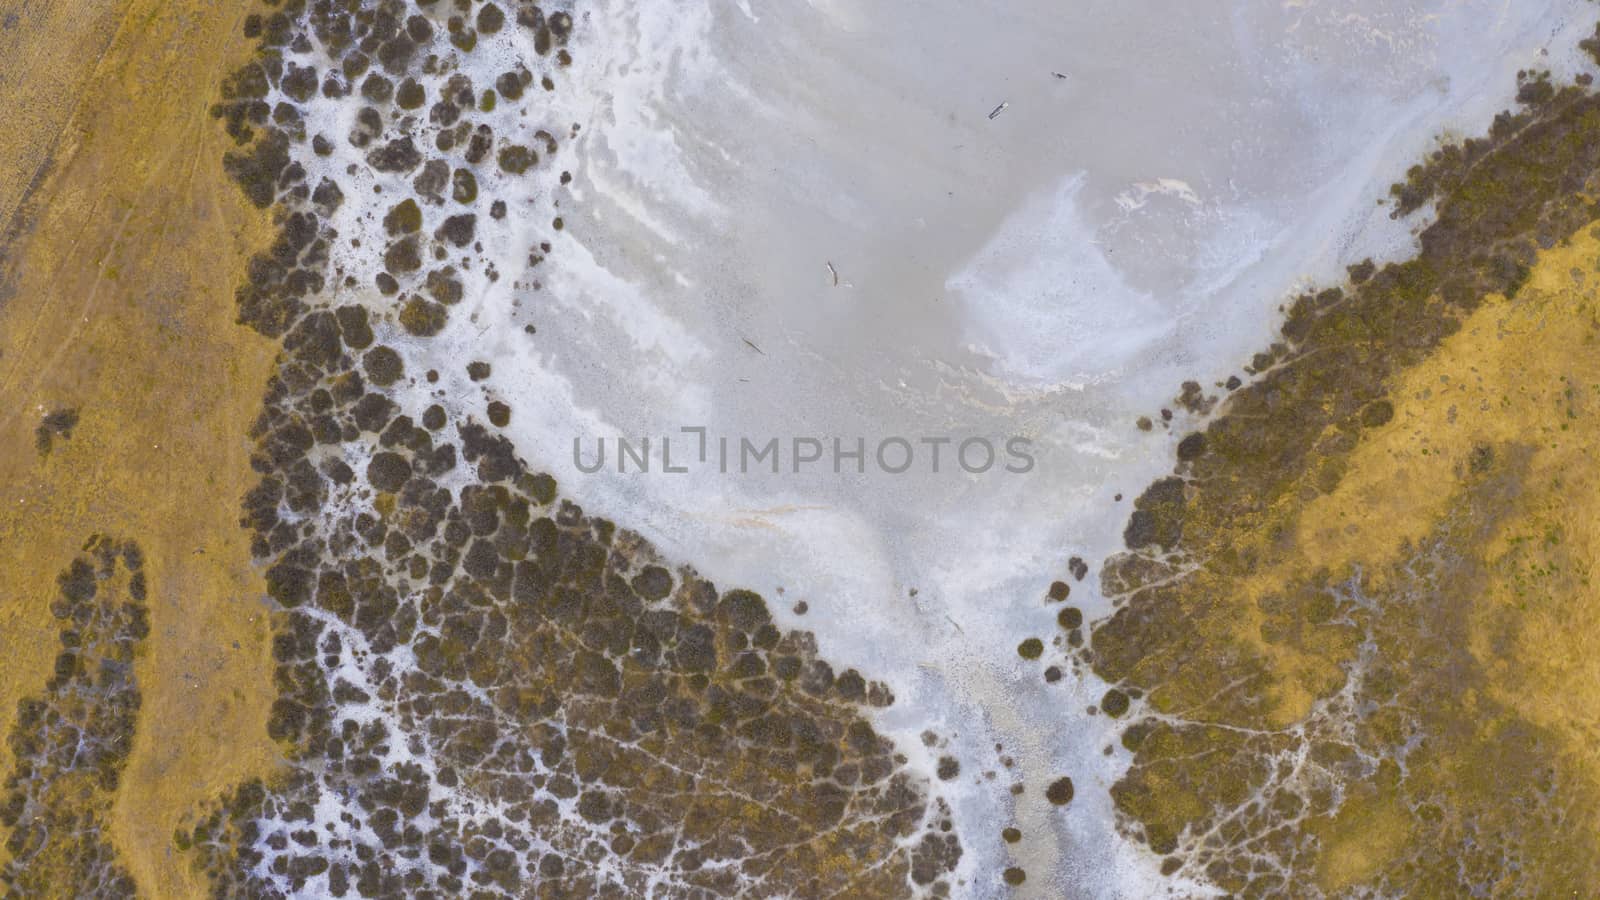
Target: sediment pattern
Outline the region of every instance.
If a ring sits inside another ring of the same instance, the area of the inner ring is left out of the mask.
[[[214,114],[237,144],[222,164],[277,232],[236,293],[240,321],[283,348],[251,437],[259,480],[242,512],[272,599],[276,698],[268,728],[287,761],[276,777],[246,781],[189,818],[171,840],[217,896],[945,896],[979,892],[958,874],[964,851],[937,790],[870,724],[873,710],[894,703],[887,686],[824,662],[811,635],[779,628],[756,593],[720,589],[615,523],[583,513],[502,434],[516,412],[490,389],[490,364],[440,350],[484,302],[510,304],[535,340],[541,265],[562,222],[563,146],[580,132],[562,88],[587,24],[580,8],[472,0],[275,0],[243,23],[256,54],[223,84]],[[1599,554],[1600,266],[1600,104],[1586,75],[1570,86],[1524,72],[1517,102],[1483,137],[1443,148],[1392,192],[1396,216],[1437,209],[1414,260],[1352,267],[1347,284],[1302,296],[1286,309],[1281,339],[1211,394],[1189,381],[1160,422],[1184,430],[1175,470],[1137,498],[1120,553],[1097,573],[1115,614],[1088,622],[1064,580],[1047,589],[1059,634],[1016,646],[1053,684],[1088,665],[1113,684],[1094,710],[1119,722],[1134,765],[1112,790],[1122,831],[1161,857],[1161,869],[1242,896],[1572,896],[1600,881],[1600,668],[1587,645],[1600,626],[1592,579]],[[126,821],[141,698],[134,665],[146,640],[146,567],[138,545],[97,536],[59,579],[60,652],[46,687],[21,703],[7,743],[0,884],[17,896],[163,895],[131,861],[158,853],[117,833],[112,809]],[[31,463],[56,466],[94,441],[95,405],[46,400],[17,429]],[[1043,801],[1069,810],[1098,785],[1054,773]],[[144,728],[159,720],[157,677],[148,676]],[[943,755],[935,777],[954,784],[966,761]],[[1018,864],[984,882],[1033,886]],[[154,558],[162,549],[154,531],[135,529]]]
[[[1404,263],[1353,266],[1348,284],[1299,297],[1286,312],[1281,341],[1255,357],[1211,421],[1179,443],[1177,470],[1140,496],[1124,537],[1129,550],[1107,561],[1101,583],[1117,610],[1094,628],[1086,658],[1114,689],[1134,763],[1112,791],[1125,831],[1165,858],[1162,871],[1200,877],[1238,896],[1565,896],[1588,892],[1600,874],[1592,811],[1600,774],[1590,750],[1593,718],[1562,702],[1570,672],[1545,681],[1524,672],[1565,666],[1530,638],[1589,608],[1588,537],[1561,523],[1558,509],[1587,510],[1595,393],[1595,197],[1600,194],[1600,105],[1587,76],[1560,88],[1543,73],[1521,74],[1517,109],[1500,115],[1487,136],[1443,148],[1393,190],[1397,217],[1434,203],[1438,219],[1422,233],[1420,253]]]
[[[221,896],[522,896],[947,895],[960,850],[945,806],[865,716],[894,700],[885,686],[819,660],[811,635],[778,629],[756,593],[718,589],[689,568],[662,561],[644,540],[563,500],[553,478],[531,471],[500,432],[515,411],[473,385],[490,374],[487,362],[440,361],[428,342],[477,298],[516,304],[540,287],[528,273],[551,249],[531,220],[558,231],[556,156],[580,125],[549,121],[548,105],[578,40],[577,11],[515,3],[289,2],[245,22],[259,52],[227,81],[214,112],[240,146],[224,163],[254,204],[272,209],[281,230],[237,294],[241,322],[282,342],[283,352],[252,435],[259,481],[243,511],[276,608],[277,699],[269,727],[291,762],[282,779],[244,784],[176,836]]]
[[[22,700],[8,742],[15,763],[6,780],[0,823],[11,830],[5,847],[9,858],[0,869],[0,882],[9,896],[134,897],[134,882],[111,843],[106,820],[129,755],[141,699],[133,669],[135,656],[148,632],[142,555],[137,545],[97,536],[58,578],[59,594],[50,609],[61,625],[59,654],[44,692]]]

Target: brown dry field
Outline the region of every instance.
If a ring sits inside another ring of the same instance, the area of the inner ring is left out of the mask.
[[[135,744],[113,816],[113,838],[143,893],[160,897],[196,896],[201,888],[171,845],[171,835],[186,813],[241,777],[271,771],[276,755],[263,730],[273,682],[262,588],[238,519],[238,499],[252,482],[246,429],[258,410],[275,347],[235,321],[232,294],[249,251],[266,243],[267,224],[220,171],[225,136],[206,112],[221,78],[249,52],[240,27],[248,4],[146,0],[27,0],[11,13],[0,7],[0,500],[0,732],[8,732],[19,697],[42,690],[56,649],[57,629],[49,610],[57,575],[92,533],[139,541],[148,557],[152,633],[137,667],[143,702]],[[34,431],[44,413],[67,407],[80,411],[78,427],[46,457],[36,451]],[[0,746],[0,772],[10,769],[10,753]]]

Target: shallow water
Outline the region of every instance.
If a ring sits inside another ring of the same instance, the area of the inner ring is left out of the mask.
[[[1157,415],[1190,377],[1212,395],[1275,337],[1278,307],[1300,286],[1338,281],[1349,263],[1406,256],[1426,213],[1396,223],[1381,199],[1440,135],[1479,131],[1510,98],[1518,68],[1569,69],[1586,11],[1578,3],[1238,3],[1206,12],[1169,2],[1013,5],[999,12],[963,5],[606,3],[578,17],[575,89],[558,96],[581,133],[557,161],[573,181],[551,188],[564,228],[529,221],[526,233],[554,239],[550,259],[515,286],[503,282],[444,334],[445,356],[493,359],[492,387],[518,410],[509,432],[532,464],[548,468],[590,512],[616,517],[718,583],[763,591],[783,622],[816,631],[824,656],[889,681],[898,700],[880,721],[931,774],[936,756],[916,738],[927,727],[949,737],[963,768],[951,790],[967,873],[999,871],[1009,849],[1042,895],[1125,896],[1201,888],[1154,880],[1155,858],[1115,837],[1107,789],[1127,763],[1106,718],[1085,713],[1104,687],[1083,671],[1049,685],[1014,649],[1023,638],[1062,639],[1044,590],[1064,578],[1091,619],[1106,610],[1095,583],[1068,575],[1070,556],[1095,563],[1119,547],[1130,499],[1163,470],[1192,417],[1180,410],[1169,429]],[[966,473],[948,455],[964,438],[1030,440],[1033,471]],[[868,446],[867,473],[835,472],[831,455],[793,471],[793,438],[857,440]],[[780,441],[781,471],[719,472],[716,438]],[[1064,817],[1014,800],[1012,782],[1037,795],[1060,773],[1075,778],[1078,796]],[[904,475],[875,467],[871,448],[900,436],[919,454]],[[651,441],[652,472],[616,472],[617,437]],[[611,447],[606,471],[580,472],[572,443],[591,461],[602,436]],[[713,453],[701,464],[687,426],[707,429]],[[937,474],[922,438],[951,438]],[[1014,822],[1025,839],[1005,849],[998,830]],[[685,473],[663,472],[662,436]],[[1142,414],[1158,420],[1150,434],[1133,427]]]

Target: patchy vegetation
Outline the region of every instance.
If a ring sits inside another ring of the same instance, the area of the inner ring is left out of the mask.
[[[1094,629],[1086,658],[1121,691],[1145,697],[1122,738],[1135,763],[1112,791],[1126,831],[1166,859],[1163,872],[1203,878],[1234,894],[1552,895],[1582,893],[1600,874],[1592,810],[1600,772],[1587,735],[1594,719],[1560,699],[1572,672],[1540,682],[1523,673],[1570,665],[1521,636],[1549,630],[1557,606],[1506,608],[1505,590],[1535,586],[1545,602],[1588,610],[1586,550],[1561,551],[1560,533],[1547,532],[1536,563],[1513,564],[1534,542],[1504,543],[1546,516],[1542,503],[1571,504],[1566,516],[1590,517],[1595,447],[1587,425],[1597,388],[1594,199],[1600,191],[1600,100],[1582,83],[1557,88],[1544,74],[1522,73],[1518,109],[1499,115],[1487,136],[1443,148],[1394,189],[1397,216],[1434,202],[1438,213],[1411,261],[1352,267],[1350,284],[1297,297],[1282,326],[1283,340],[1250,361],[1255,380],[1239,386],[1205,427],[1180,443],[1176,471],[1140,496],[1125,535],[1128,551],[1107,561],[1101,580],[1117,611]],[[1116,716],[1132,706],[1108,694],[1101,709]]]

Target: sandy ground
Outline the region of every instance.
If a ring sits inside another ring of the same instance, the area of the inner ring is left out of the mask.
[[[267,231],[217,165],[225,138],[206,112],[221,77],[245,48],[238,31],[245,4],[129,2],[25,4],[0,30],[0,109],[5,111],[0,215],[12,212],[34,171],[47,171],[26,202],[25,229],[5,246],[0,332],[0,599],[0,727],[7,730],[19,697],[43,688],[57,644],[50,609],[57,573],[95,532],[140,542],[149,560],[152,635],[137,670],[144,706],[114,815],[113,836],[136,880],[150,896],[177,897],[199,892],[183,861],[171,857],[170,836],[186,812],[242,777],[269,771],[273,757],[263,725],[272,684],[262,592],[238,519],[237,500],[252,482],[245,431],[257,411],[272,356],[271,345],[235,323],[232,296],[247,251],[263,243]],[[35,451],[34,430],[44,413],[77,408],[81,421],[45,458]],[[9,752],[0,748],[0,768],[9,768]]]

